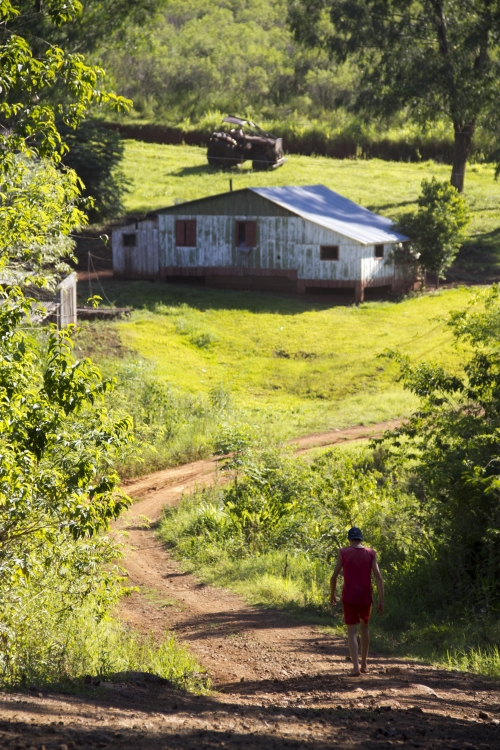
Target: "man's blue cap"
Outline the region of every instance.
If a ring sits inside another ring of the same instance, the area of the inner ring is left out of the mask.
[[[361,530],[357,527],[352,527],[348,532],[347,537],[348,535],[348,540],[354,540],[356,539],[363,540],[363,536]]]

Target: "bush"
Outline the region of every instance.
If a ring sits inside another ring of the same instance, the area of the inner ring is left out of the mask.
[[[435,178],[422,181],[422,193],[418,200],[419,209],[416,213],[407,214],[400,219],[399,224],[403,232],[409,236],[418,261],[425,272],[430,271],[436,274],[437,284],[453,262],[465,237],[465,230],[470,222],[470,216],[466,200],[455,187],[445,182],[439,182]]]
[[[99,120],[86,119],[74,130],[61,126],[60,130],[70,151],[64,156],[64,164],[75,171],[85,186],[81,195],[85,198],[93,197],[93,205],[87,212],[92,223],[124,214],[123,198],[128,189],[126,179],[120,168],[124,150],[123,140],[118,132],[107,128]]]
[[[338,450],[330,450],[310,463],[273,450],[259,454],[247,450],[237,481],[227,486],[201,491],[190,499],[184,499],[178,508],[165,510],[166,516],[161,528],[162,537],[175,547],[180,556],[201,565],[205,575],[242,580],[248,575],[253,581],[253,597],[258,589],[268,604],[274,599],[268,592],[275,590],[277,596],[304,606],[325,607],[329,590],[327,584],[338,549],[344,544],[347,529],[354,524],[362,527],[366,538],[377,550],[389,589],[396,590],[433,551],[432,536],[423,531],[421,508],[413,495],[404,492],[359,455],[351,456]]]

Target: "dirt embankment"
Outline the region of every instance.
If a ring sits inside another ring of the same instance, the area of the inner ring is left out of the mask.
[[[122,603],[121,616],[138,628],[162,636],[166,628],[175,631],[179,639],[189,646],[212,675],[215,689],[210,697],[196,697],[175,691],[167,684],[138,675],[125,681],[89,687],[89,695],[74,697],[54,694],[36,689],[0,697],[0,747],[63,750],[70,748],[167,748],[178,749],[221,748],[319,750],[334,747],[356,750],[403,747],[430,750],[493,750],[500,747],[500,689],[499,682],[372,654],[370,674],[350,679],[344,639],[322,634],[317,628],[276,611],[249,606],[233,593],[203,585],[194,576],[184,573],[150,528],[142,528],[143,514],[157,519],[164,504],[173,502],[195,485],[215,480],[215,461],[203,461],[140,479],[126,487],[138,500],[121,523],[129,533],[126,565],[131,583],[140,590]],[[299,442],[299,451],[311,445]],[[356,430],[351,439],[362,437]],[[321,435],[306,439],[315,442]]]

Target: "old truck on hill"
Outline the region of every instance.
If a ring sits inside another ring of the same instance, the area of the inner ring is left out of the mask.
[[[283,154],[283,146],[282,139],[265,131],[251,121],[228,115],[222,122],[238,126],[237,127],[213,133],[209,141],[207,156],[210,166],[218,168],[226,168],[241,164],[248,160],[252,161],[253,170],[265,170],[274,169],[282,165],[285,161]]]

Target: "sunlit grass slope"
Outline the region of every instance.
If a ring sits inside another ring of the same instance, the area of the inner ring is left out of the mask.
[[[461,288],[398,302],[374,302],[355,307],[310,307],[304,301],[245,293],[231,293],[141,282],[115,282],[109,285],[109,293],[116,304],[129,304],[137,308],[130,319],[116,324],[124,345],[149,361],[153,372],[161,379],[187,392],[208,394],[221,385],[230,392],[233,403],[260,422],[267,420],[274,422],[288,435],[383,420],[408,414],[416,401],[397,383],[398,367],[379,355],[389,349],[408,354],[413,361],[433,360],[453,369],[458,367],[463,356],[455,347],[445,321],[450,311],[465,306],[471,291]]]
[[[233,189],[254,186],[322,184],[375,211],[394,218],[414,204],[420,192],[422,178],[450,179],[450,167],[432,162],[416,163],[391,162],[376,160],[336,160],[323,157],[290,156],[283,167],[271,172],[253,172],[249,161],[242,170],[217,171],[208,167],[204,148],[150,144],[128,140],[126,146],[123,169],[130,182],[131,191],[126,198],[126,209],[131,212],[145,212],[173,204],[175,200],[185,201],[229,190],[229,177],[233,180]],[[469,232],[470,238],[484,242],[497,241],[495,230],[500,227],[500,183],[494,181],[494,169],[492,165],[476,165],[468,168],[466,179],[466,196],[470,204],[473,220]]]

